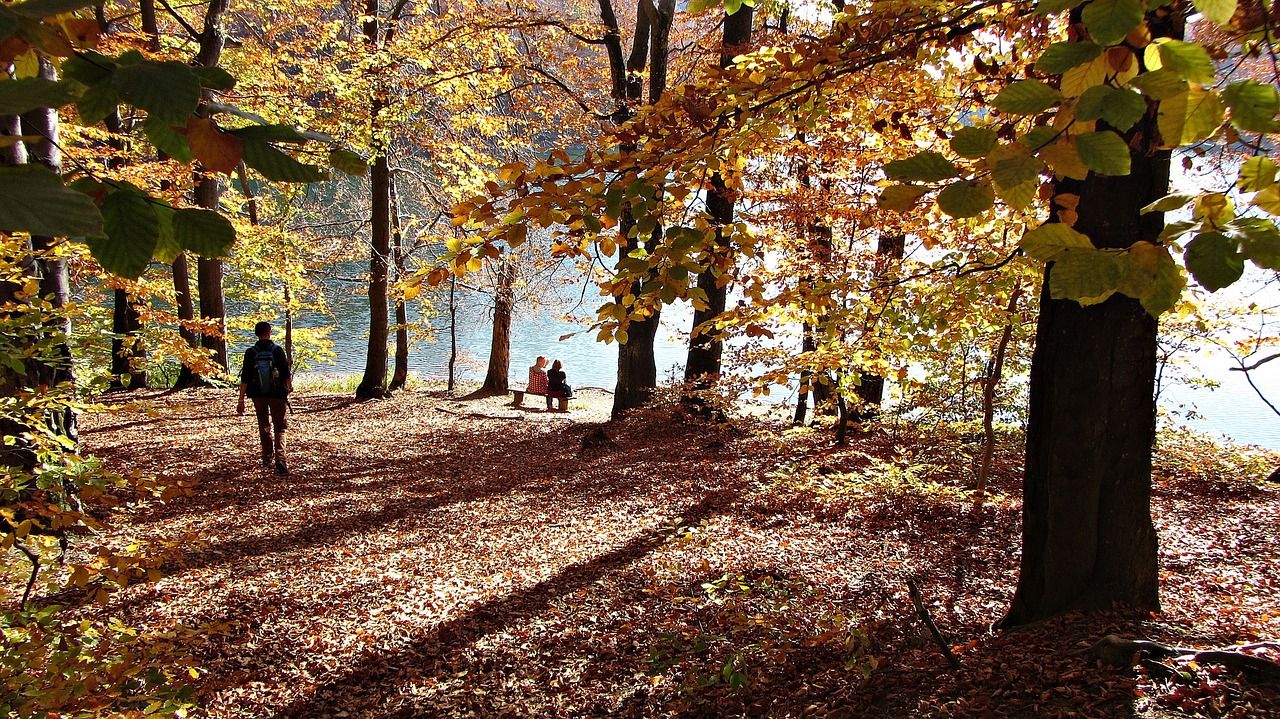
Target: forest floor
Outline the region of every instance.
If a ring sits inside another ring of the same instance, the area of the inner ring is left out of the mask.
[[[612,444],[584,448],[584,437],[607,417],[608,397],[595,395],[567,415],[505,406],[503,399],[459,403],[418,391],[364,404],[337,395],[297,395],[290,421],[291,476],[279,478],[259,469],[252,418],[235,416],[232,391],[209,390],[171,395],[138,395],[146,402],[88,419],[84,445],[116,467],[193,485],[191,495],[137,508],[111,521],[108,540],[123,543],[195,537],[165,578],[118,592],[101,610],[147,630],[185,629],[190,659],[199,667],[198,696],[213,717],[907,717],[1280,717],[1278,689],[1211,666],[1189,668],[1181,685],[1106,666],[1081,650],[1108,633],[1207,648],[1280,639],[1280,487],[1240,474],[1278,458],[1243,459],[1195,441],[1162,451],[1154,498],[1161,547],[1163,614],[1071,616],[1004,635],[989,630],[1011,598],[1019,548],[1019,438],[1003,433],[990,500],[978,515],[966,491],[980,446],[978,433],[888,425],[854,435],[847,449],[833,450],[828,431],[777,427],[757,419],[714,427],[656,409],[604,427]],[[950,669],[907,595],[911,578],[962,666]]]

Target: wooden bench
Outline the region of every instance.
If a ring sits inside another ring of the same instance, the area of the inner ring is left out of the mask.
[[[569,398],[561,396],[551,395],[543,393],[530,392],[525,388],[512,388],[509,390],[513,396],[513,406],[522,407],[525,395],[544,397],[550,396],[557,400],[558,410],[562,412],[567,412],[569,405]]]

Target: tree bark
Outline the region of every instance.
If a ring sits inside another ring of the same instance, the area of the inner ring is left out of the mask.
[[[69,342],[71,331],[70,317],[62,313],[70,299],[70,282],[66,259],[58,256],[57,242],[54,238],[32,235],[31,246],[36,259],[36,269],[40,283],[40,294],[50,302],[56,317],[45,323],[45,329],[55,346],[54,355],[49,361],[38,362],[36,366],[37,378],[40,385],[52,387],[65,383],[74,386],[74,367]],[[42,108],[23,115],[21,123],[25,134],[37,135],[41,139],[26,142],[29,162],[41,164],[56,174],[61,174],[62,160],[59,144],[59,117],[56,109]],[[78,438],[75,412],[69,406],[55,416],[47,417],[52,430],[74,441]],[[47,58],[40,56],[38,74],[42,80],[57,81],[57,70]]]
[[[113,390],[136,389],[147,388],[148,378],[146,370],[142,365],[146,357],[146,352],[140,337],[142,326],[140,316],[133,304],[127,290],[116,287],[114,294],[113,329],[111,371],[112,377],[110,387]],[[126,385],[124,381],[125,377],[130,378]]]
[[[884,377],[871,373],[863,372],[860,378],[860,382],[855,392],[859,400],[859,405],[851,414],[852,420],[856,422],[866,421],[878,414],[879,408],[883,401],[885,381]],[[901,234],[881,234],[877,243],[876,269],[874,275],[874,284],[880,284],[887,274],[890,261],[901,261],[905,253],[905,236]],[[869,332],[864,337],[864,342],[874,335],[872,323],[868,323]]]
[[[479,393],[484,394],[505,394],[509,388],[511,323],[514,304],[515,267],[509,256],[504,254],[499,267],[494,299],[493,322],[490,351],[486,376]]]
[[[382,398],[388,395],[387,372],[389,324],[388,297],[388,270],[390,251],[390,175],[385,138],[380,138],[380,113],[386,107],[381,88],[375,87],[370,104],[370,117],[374,138],[375,155],[370,175],[371,221],[371,248],[369,289],[370,325],[364,374],[355,392],[358,399]],[[370,52],[376,52],[380,45],[379,0],[366,0],[363,30]]]
[[[620,43],[617,52],[610,50],[611,70],[615,91],[619,87],[618,78],[623,78],[624,97],[615,97],[618,107],[613,120],[621,125],[633,115],[631,107],[643,99],[642,73],[647,54],[650,66],[649,103],[657,102],[665,88],[670,29],[675,9],[675,0],[661,0],[657,6],[646,0],[639,0],[637,13],[637,25],[632,52],[624,67],[617,67],[615,58],[621,59]],[[616,419],[630,409],[643,406],[649,402],[657,385],[657,375],[654,343],[661,316],[660,308],[655,308],[650,316],[638,321],[632,321],[627,328],[628,341],[619,345],[618,368],[612,415]],[[620,250],[620,258],[645,244],[643,239],[630,236],[634,223],[629,207],[624,207],[620,224],[620,233],[625,239]],[[608,0],[599,0],[603,20],[610,31],[609,38],[621,37]],[[649,242],[659,241],[661,231],[657,228]],[[636,283],[634,294],[640,295],[640,283]]]
[[[1117,294],[1101,304],[1083,307],[1073,301],[1052,299],[1048,291],[1052,265],[1045,272],[1030,378],[1030,400],[1025,469],[1021,569],[1012,604],[1001,625],[1007,628],[1074,610],[1108,609],[1117,604],[1151,611],[1159,608],[1157,542],[1150,511],[1152,448],[1155,424],[1154,380],[1157,350],[1157,322],[1136,299]],[[1131,173],[1120,177],[1089,176],[1085,181],[1058,181],[1055,193],[1073,193],[1080,197],[1075,228],[1089,236],[1097,247],[1124,249],[1141,240],[1156,242],[1163,225],[1162,213],[1140,214],[1140,208],[1169,192],[1169,152],[1156,149],[1158,133],[1153,106],[1126,138],[1131,142]],[[1148,16],[1153,37],[1181,37],[1183,18],[1180,10],[1162,17]]]
[[[723,342],[719,334],[709,324],[725,311],[728,284],[720,281],[720,273],[716,271],[716,257],[728,250],[724,228],[733,223],[735,199],[729,191],[721,173],[715,172],[711,179],[712,190],[708,194],[707,211],[716,227],[715,241],[708,258],[708,268],[699,273],[696,286],[707,295],[707,308],[695,308],[684,377],[689,394],[685,395],[684,402],[692,411],[705,415],[711,410],[706,397],[701,394],[712,386],[720,374],[723,349]],[[743,4],[734,14],[725,16],[719,65],[723,68],[730,66],[742,47],[750,42],[754,16],[752,7]]]
[[[407,308],[407,302],[401,293],[395,300],[395,316],[396,326],[395,339],[394,366],[389,391],[401,390],[407,383],[409,351],[409,338]],[[407,274],[400,215],[400,209],[394,175],[389,180],[389,198],[391,213],[395,276],[396,281],[402,280]]]
[[[197,282],[200,299],[200,312],[207,325],[216,324],[215,332],[202,332],[201,346],[212,353],[215,362],[225,371],[229,370],[226,341],[226,314],[223,284],[224,267],[221,259],[200,257],[197,262]],[[211,0],[206,12],[195,64],[207,67],[215,67],[219,64],[225,41],[223,20],[230,0]],[[195,174],[195,204],[202,208],[217,211],[219,206],[220,188],[217,178],[200,168]],[[208,117],[208,109],[203,104],[197,111],[197,116]],[[212,93],[207,90],[202,94],[206,103],[212,99]]]
[[[178,319],[179,336],[193,349],[200,347],[200,339],[191,327],[194,317],[194,304],[191,292],[189,264],[185,253],[181,253],[175,259],[172,265],[172,275],[175,294],[175,309]],[[177,390],[208,386],[207,380],[197,374],[193,367],[183,361],[173,388]]]

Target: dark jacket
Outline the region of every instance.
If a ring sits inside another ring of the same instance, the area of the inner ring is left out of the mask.
[[[558,370],[552,369],[547,372],[548,380],[548,391],[553,392],[564,392],[566,385],[566,373],[562,370]]]
[[[246,386],[246,394],[252,398],[285,398],[288,393],[288,383],[291,376],[291,369],[286,355],[283,349],[269,340],[260,340],[246,351],[243,359],[240,382]],[[266,392],[260,390],[256,365],[256,358],[259,350],[264,351],[271,350],[272,366],[277,375],[273,378],[274,391]]]

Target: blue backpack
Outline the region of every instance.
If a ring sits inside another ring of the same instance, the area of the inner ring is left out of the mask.
[[[275,346],[272,345],[264,349],[258,348],[253,349],[253,359],[254,375],[258,392],[267,395],[280,393],[279,369],[275,366],[274,357]]]

